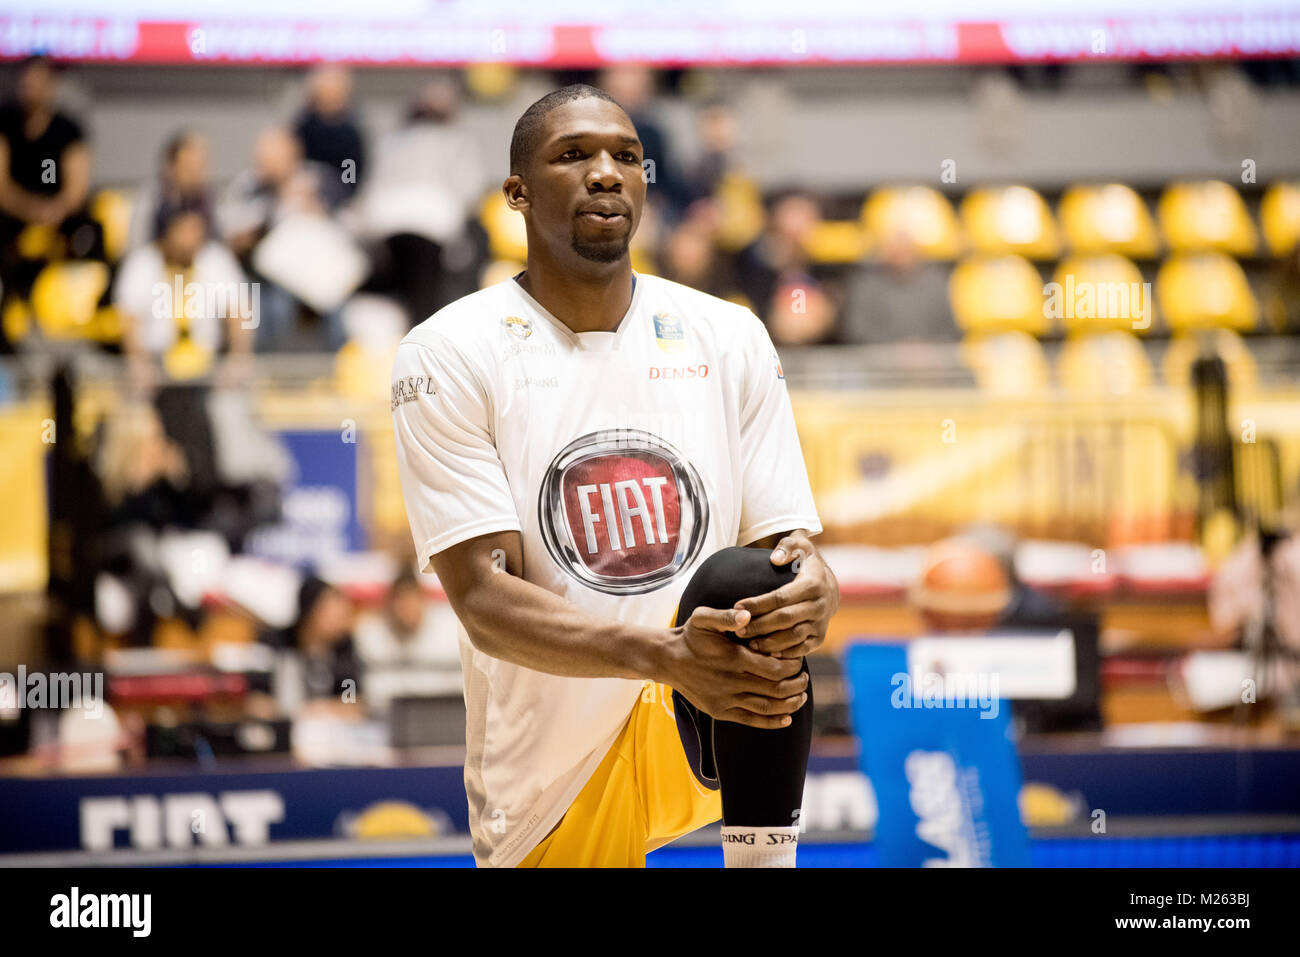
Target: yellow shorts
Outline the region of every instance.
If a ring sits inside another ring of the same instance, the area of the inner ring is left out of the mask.
[[[675,723],[671,688],[648,680],[629,718],[612,747],[557,826],[521,861],[520,867],[645,867],[645,854],[681,836],[721,818],[721,795],[700,785],[689,765]]]

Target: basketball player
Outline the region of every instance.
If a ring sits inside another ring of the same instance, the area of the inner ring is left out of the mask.
[[[721,817],[726,866],[793,866],[811,731],[812,691],[803,657],[820,645],[839,599],[836,581],[809,538],[820,531],[779,361],[761,322],[748,309],[633,270],[627,253],[646,195],[641,143],[627,114],[603,91],[577,84],[549,94],[524,112],[514,131],[505,197],[527,224],[526,270],[445,307],[411,331],[399,348],[391,399],[404,497],[421,566],[436,571],[459,620],[467,713],[466,783],[475,858],[480,866],[644,866],[646,852]]]

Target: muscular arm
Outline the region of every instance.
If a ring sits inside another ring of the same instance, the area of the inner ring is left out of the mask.
[[[700,609],[680,628],[658,628],[629,624],[587,614],[569,602],[517,576],[522,568],[522,542],[517,531],[482,536],[448,548],[433,557],[432,562],[452,606],[476,648],[488,655],[538,671],[562,676],[648,679],[671,685],[713,716],[759,727],[780,727],[797,707],[804,684],[796,663],[759,654],[731,641],[725,634],[749,620],[745,611]]]
[[[493,657],[555,675],[663,680],[662,659],[670,636],[667,630],[631,625],[592,616],[554,594],[517,576],[522,572],[522,542],[518,532],[504,532],[471,539],[433,556],[432,562],[450,602],[476,648]]]

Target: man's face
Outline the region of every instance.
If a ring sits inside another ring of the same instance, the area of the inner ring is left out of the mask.
[[[36,62],[27,66],[20,77],[18,87],[18,99],[22,106],[29,112],[49,106],[54,100],[55,81],[53,72],[45,63]]]
[[[557,261],[582,268],[583,263],[615,263],[627,255],[629,244],[640,221],[647,186],[642,174],[643,149],[632,123],[618,105],[589,97],[559,106],[546,116],[540,141],[521,177],[507,179],[507,193],[529,222],[530,236],[542,242]],[[522,183],[524,201],[520,204],[516,179]]]

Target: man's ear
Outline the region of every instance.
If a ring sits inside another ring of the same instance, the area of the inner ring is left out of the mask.
[[[527,193],[527,188],[519,174],[512,174],[504,181],[502,189],[508,205],[511,209],[521,212],[530,205]]]

